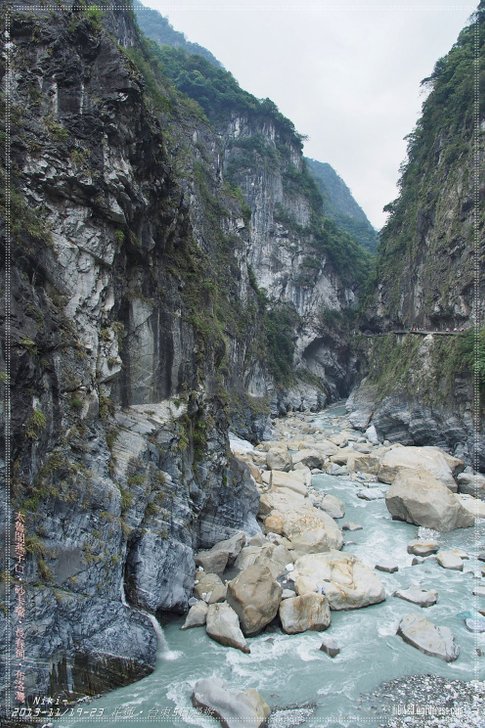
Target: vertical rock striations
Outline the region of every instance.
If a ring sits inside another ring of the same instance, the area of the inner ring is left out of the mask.
[[[300,139],[270,101],[260,103],[234,86],[234,79],[207,60],[207,68],[222,75],[222,105],[212,96],[207,108],[176,85],[169,57],[141,37],[130,9],[65,3],[56,10],[26,1],[16,4],[0,70],[12,113],[11,227],[15,261],[11,277],[12,512],[26,514],[26,651],[33,667],[26,674],[26,693],[71,697],[100,692],[144,675],[154,667],[157,639],[149,616],[162,610],[185,611],[194,582],[194,549],[206,548],[240,530],[255,534],[258,494],[247,467],[230,458],[227,435],[229,420],[245,434],[262,434],[269,413],[296,407],[319,407],[327,397],[348,392],[356,368],[348,338],[342,334],[367,268],[348,239],[322,218],[319,198],[303,164]],[[11,562],[2,566],[2,591],[16,604]],[[191,57],[172,49],[173,63]],[[4,374],[6,353],[2,348],[0,368]]]

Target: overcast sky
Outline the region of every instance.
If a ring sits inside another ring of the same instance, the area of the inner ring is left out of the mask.
[[[373,224],[380,229],[386,218],[381,208],[397,196],[398,169],[405,156],[406,143],[402,138],[414,128],[424,96],[418,82],[430,75],[437,59],[447,53],[478,4],[478,0],[421,0],[417,3],[410,0],[267,0],[141,0],[144,4],[156,9],[169,18],[172,25],[189,39],[209,49],[236,78],[242,87],[259,98],[270,97],[294,123],[299,132],[310,137],[305,144],[305,155],[331,164],[345,181]]]

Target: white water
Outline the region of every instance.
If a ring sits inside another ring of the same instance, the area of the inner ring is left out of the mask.
[[[148,618],[152,625],[157,638],[157,658],[159,659],[170,661],[177,659],[183,654],[179,651],[170,650],[163,630],[156,616],[140,608],[130,605],[127,600],[124,584],[124,579],[122,575],[120,587],[121,601],[124,606],[138,612]]]
[[[320,651],[321,634],[312,632],[291,636],[272,628],[248,641],[251,651],[249,655],[222,646],[209,639],[201,627],[181,632],[182,618],[174,618],[161,628],[154,615],[147,614],[159,638],[159,658],[154,673],[137,683],[117,690],[93,702],[92,707],[105,707],[103,723],[108,728],[133,725],[131,721],[109,717],[121,706],[136,707],[136,723],[153,726],[149,711],[169,709],[173,712],[155,724],[215,728],[221,724],[191,708],[192,687],[198,678],[216,676],[224,679],[236,690],[256,688],[273,708],[310,704],[315,706],[312,716],[304,724],[306,728],[353,728],[360,722],[368,726],[382,725],[382,718],[366,711],[359,702],[359,695],[374,690],[381,682],[413,674],[431,674],[453,679],[471,680],[483,677],[483,658],[477,658],[476,647],[485,652],[485,635],[470,634],[465,627],[463,612],[477,607],[472,595],[473,587],[482,582],[479,563],[473,556],[476,544],[485,539],[485,522],[476,529],[462,529],[439,536],[441,547],[463,547],[472,557],[464,562],[464,573],[442,569],[434,560],[412,567],[412,558],[407,552],[407,542],[427,532],[412,525],[391,520],[383,500],[367,502],[356,497],[359,488],[347,478],[322,475],[314,477],[312,486],[338,496],[344,503],[347,512],[341,522],[354,521],[364,526],[362,531],[346,532],[344,551],[354,553],[371,565],[383,559],[398,563],[399,571],[392,574],[377,572],[386,589],[386,602],[363,609],[332,613],[332,623],[325,634],[334,638],[341,648],[341,653],[333,660]],[[461,650],[458,660],[450,664],[422,653],[404,642],[396,633],[399,620],[409,612],[421,613],[436,624],[450,627]],[[393,592],[414,585],[438,590],[439,603],[425,610],[392,596]],[[75,728],[82,720],[58,720],[58,728]],[[325,425],[330,413],[325,413],[318,424]],[[338,429],[331,420],[328,429]]]

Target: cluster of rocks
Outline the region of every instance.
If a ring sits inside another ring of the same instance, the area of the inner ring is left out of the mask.
[[[312,552],[313,542],[308,553],[303,553],[301,539],[296,550],[290,540],[275,533],[253,537],[246,542],[244,534],[240,533],[207,551],[199,552],[196,557],[199,567],[191,606],[182,629],[205,625],[207,634],[219,643],[249,652],[246,639],[259,633],[277,617],[285,634],[297,634],[308,630],[323,631],[331,624],[331,610],[359,608],[382,601],[385,597],[383,586],[373,571],[354,556],[332,549],[326,551]]]
[[[249,538],[241,532],[196,556],[198,571],[190,610],[183,628],[205,625],[208,635],[221,643],[249,652],[246,638],[258,634],[275,619],[286,634],[325,630],[330,624],[332,610],[361,608],[385,600],[385,591],[376,571],[392,573],[399,567],[384,560],[371,569],[354,555],[340,552],[344,542],[342,530],[359,530],[360,524],[346,523],[340,528],[337,521],[345,516],[344,504],[336,497],[311,487],[312,474],[332,471],[334,465],[340,467],[360,485],[367,480],[371,493],[376,480],[388,487],[385,497],[387,507],[393,518],[444,531],[473,525],[475,517],[461,502],[456,477],[463,476],[463,462],[434,447],[417,448],[379,443],[375,434],[369,431],[365,437],[345,430],[326,436],[302,415],[295,414],[275,422],[274,439],[254,447],[243,441],[233,441],[233,448],[239,459],[246,463],[260,493],[259,518],[263,532]],[[438,541],[418,539],[407,546],[416,563],[432,557],[444,568],[462,569],[466,554],[450,549],[440,551]],[[436,591],[412,588],[395,591],[395,596],[421,607],[430,607],[438,601]],[[455,654],[440,647],[433,651],[438,656]],[[410,632],[407,623],[398,632],[404,638]],[[430,634],[440,629],[426,620]],[[461,497],[476,500],[468,492]],[[407,639],[419,649],[417,640]]]
[[[198,569],[190,611],[182,629],[203,625],[212,639],[245,652],[251,652],[247,640],[274,622],[287,634],[297,634],[308,630],[323,631],[330,627],[332,610],[357,609],[381,602],[387,597],[377,572],[395,573],[398,566],[383,559],[372,569],[353,554],[342,552],[343,531],[359,531],[363,526],[353,522],[338,523],[345,515],[345,506],[337,497],[311,487],[312,476],[321,473],[344,475],[359,487],[357,495],[365,499],[384,498],[392,518],[416,524],[425,535],[410,542],[406,550],[413,556],[413,565],[433,558],[442,568],[462,570],[466,553],[458,549],[441,549],[437,533],[471,526],[483,513],[484,504],[472,495],[469,475],[463,472],[463,462],[436,447],[409,447],[379,443],[371,431],[364,437],[346,430],[325,436],[302,415],[294,414],[276,422],[272,440],[254,447],[240,439],[231,443],[236,456],[247,465],[260,495],[259,518],[261,533],[251,536],[240,532],[195,556]],[[422,652],[449,662],[457,659],[460,650],[450,629],[433,624],[420,610],[403,616],[396,632],[403,640]],[[394,592],[393,596],[420,608],[430,608],[438,602],[438,592],[413,585]],[[331,636],[324,636],[320,649],[332,658],[341,650]],[[250,724],[259,725],[264,715],[259,706]],[[210,701],[194,697],[194,704],[209,706]],[[238,694],[237,700],[246,706],[251,700]],[[476,623],[476,614],[468,622]]]

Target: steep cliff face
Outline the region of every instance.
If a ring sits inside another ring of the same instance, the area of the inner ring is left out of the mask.
[[[11,343],[12,443],[11,522],[17,512],[25,514],[25,650],[31,666],[26,673],[26,693],[71,696],[96,693],[145,674],[155,663],[156,637],[148,615],[163,609],[184,610],[193,584],[193,548],[210,545],[237,529],[256,532],[257,491],[247,471],[232,460],[228,452],[227,421],[217,372],[226,351],[213,314],[213,264],[220,245],[227,245],[226,266],[234,259],[229,220],[223,237],[202,238],[209,212],[202,204],[191,205],[190,191],[182,187],[167,151],[169,132],[158,123],[153,100],[129,54],[139,46],[138,34],[129,10],[42,10],[25,2],[25,11],[13,13],[7,67],[1,68],[12,117],[11,232],[15,259],[11,281]],[[11,607],[11,649],[15,656],[17,582],[12,562],[2,564],[2,605]],[[190,113],[160,86],[157,99],[190,122]],[[231,310],[227,286],[219,306]],[[198,231],[191,219],[200,216]],[[2,373],[7,368],[2,350]]]
[[[377,246],[378,233],[373,227],[362,209],[355,200],[350,190],[342,179],[328,163],[323,163],[313,159],[305,159],[309,170],[313,177],[322,196],[325,214],[332,219],[352,236],[365,248],[374,253]]]
[[[319,407],[330,397],[344,396],[356,375],[356,364],[346,326],[340,321],[355,307],[359,292],[368,272],[369,260],[359,245],[322,214],[322,199],[302,157],[302,143],[291,122],[281,115],[269,99],[260,101],[241,89],[229,72],[215,68],[204,59],[174,48],[153,46],[152,51],[162,64],[162,69],[179,90],[193,99],[203,110],[214,132],[213,155],[218,159],[217,172],[224,187],[241,199],[247,220],[242,219],[238,225],[246,228],[246,249],[239,259],[241,280],[248,280],[258,297],[266,318],[265,329],[276,331],[264,358],[260,356],[244,369],[246,390],[253,396],[269,395],[272,409],[281,412],[288,408]],[[281,340],[281,348],[271,346]]]
[[[144,675],[155,664],[156,638],[151,617],[162,610],[184,611],[194,580],[194,549],[208,547],[239,529],[256,533],[257,491],[247,469],[229,456],[228,424],[244,434],[263,434],[269,413],[293,407],[319,407],[327,397],[348,392],[355,369],[349,342],[350,311],[366,272],[366,260],[356,255],[352,242],[321,216],[321,201],[303,165],[300,138],[269,101],[261,103],[238,89],[236,103],[208,104],[211,113],[172,83],[168,59],[142,39],[129,9],[64,4],[60,10],[25,1],[13,11],[1,71],[12,119],[10,210],[4,209],[15,252],[10,294],[11,374],[7,380],[8,341],[1,350],[3,381],[12,393],[12,513],[25,515],[25,651],[32,663],[26,675],[26,695],[49,694],[71,697],[99,692]],[[2,566],[2,603],[9,618],[12,654],[18,619],[15,609],[18,583],[11,561]],[[212,72],[225,74],[220,90],[226,102],[235,90],[233,77],[206,61]]]
[[[464,30],[449,54],[437,63],[433,75],[424,82],[431,89],[417,126],[409,137],[408,160],[402,171],[399,198],[388,206],[389,219],[381,234],[376,277],[376,292],[368,304],[363,329],[370,333],[383,335],[366,338],[369,358],[369,375],[355,395],[352,405],[362,412],[355,418],[363,423],[371,418],[381,436],[409,443],[443,445],[465,455],[470,461],[476,453],[482,467],[485,463],[474,442],[474,404],[473,369],[484,365],[473,364],[473,330],[483,319],[483,281],[478,272],[483,263],[483,217],[478,213],[483,206],[483,186],[478,177],[478,169],[483,163],[483,109],[479,109],[475,93],[475,65],[483,56],[483,16]],[[394,335],[392,331],[406,331],[418,329],[424,334]],[[452,331],[450,336],[432,335],[434,331]],[[477,352],[483,359],[482,347],[477,340]]]

